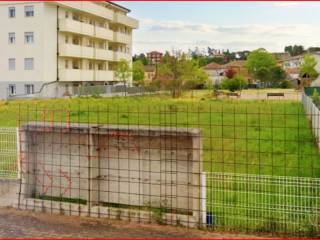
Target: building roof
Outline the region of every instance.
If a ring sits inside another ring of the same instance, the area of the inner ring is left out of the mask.
[[[295,60],[303,58],[305,54],[300,54],[302,55],[292,56],[291,56],[282,60],[278,61],[281,62]]]
[[[131,10],[120,5],[112,2],[110,1],[105,1],[108,3],[113,6],[117,8],[119,8],[129,13],[130,11],[131,13]]]
[[[227,67],[244,67],[247,61],[243,60],[240,60],[236,61],[232,61],[224,65]]]
[[[226,69],[232,67],[245,67],[243,66],[247,63],[245,62],[247,61],[241,60],[237,61],[233,61],[226,64],[220,65],[222,64],[218,64],[214,62],[213,62],[203,67],[204,70],[221,70]]]
[[[144,67],[144,71],[147,72],[155,72],[156,70],[156,66],[154,65],[145,65]]]
[[[297,67],[295,68],[290,68],[286,69],[286,73],[289,74],[299,74],[300,73],[300,69]]]
[[[225,65],[221,65],[214,62],[210,63],[204,66],[203,69],[206,70],[216,70],[225,69]]]
[[[152,51],[147,53],[148,54],[157,54],[164,55],[160,52],[156,51]]]

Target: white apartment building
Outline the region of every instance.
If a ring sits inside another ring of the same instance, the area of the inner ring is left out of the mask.
[[[0,3],[0,43],[1,47],[0,62],[0,98],[4,99],[11,95],[30,94],[41,92],[38,96],[47,97],[59,97],[73,94],[73,90],[80,85],[98,85],[113,84],[117,82],[113,71],[119,59],[125,59],[132,63],[132,30],[138,28],[138,21],[128,16],[129,10],[116,4],[109,2],[67,1],[34,2],[28,1],[8,1]],[[131,84],[130,78],[127,84]]]

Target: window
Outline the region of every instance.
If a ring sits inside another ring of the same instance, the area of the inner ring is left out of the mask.
[[[25,34],[25,43],[28,44],[32,44],[34,41],[34,36],[33,32],[25,32],[24,36]]]
[[[67,10],[65,13],[65,18],[69,18],[69,12]]]
[[[67,60],[65,60],[65,69],[68,69],[69,67],[69,61]]]
[[[8,36],[9,44],[15,44],[15,33],[9,33]]]
[[[103,63],[99,63],[98,66],[98,70],[105,70],[105,65]]]
[[[69,37],[67,36],[65,36],[65,43],[68,44],[69,42]]]
[[[32,84],[26,84],[25,87],[25,94],[33,94],[34,92],[34,85]]]
[[[33,17],[34,15],[34,6],[25,6],[25,17]]]
[[[16,93],[16,85],[14,84],[9,84],[8,89],[9,95],[15,95]]]
[[[8,61],[8,66],[10,67],[8,67],[10,71],[16,70],[15,69],[15,58],[9,58]]]
[[[24,66],[25,70],[33,70],[34,68],[34,59],[32,58],[25,58],[24,61]]]
[[[8,14],[9,12],[9,18],[15,18],[15,7],[9,7],[8,12],[9,10]]]
[[[90,60],[89,65],[89,70],[93,70],[93,64]]]
[[[73,60],[72,63],[72,68],[75,69],[80,69],[80,66],[79,61]]]

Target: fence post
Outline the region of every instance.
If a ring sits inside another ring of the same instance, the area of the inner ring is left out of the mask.
[[[21,173],[20,158],[20,140],[19,127],[16,127],[16,137],[17,153],[17,172],[18,170],[17,176],[19,180],[21,177]]]
[[[206,214],[207,216],[206,209],[206,172],[202,172],[201,175],[201,206],[202,222],[203,227],[206,227]]]

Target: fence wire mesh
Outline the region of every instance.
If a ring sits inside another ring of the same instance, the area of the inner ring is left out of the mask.
[[[17,159],[18,155],[17,142],[17,128],[15,127],[0,127],[0,177],[10,178],[14,178],[17,177],[18,173],[18,163]]]
[[[319,217],[320,203],[319,181],[320,173],[320,155],[315,132],[320,127],[310,124],[310,115],[298,101],[247,101],[227,100],[201,101],[196,104],[178,100],[157,100],[151,97],[142,102],[137,98],[131,98],[127,101],[115,99],[107,103],[97,100],[61,106],[57,104],[47,105],[20,105],[18,110],[19,140],[21,175],[21,190],[19,194],[19,208],[74,215],[104,217],[143,222],[155,222],[216,230],[229,230],[249,232],[258,232],[299,236],[320,236],[320,221]]]

